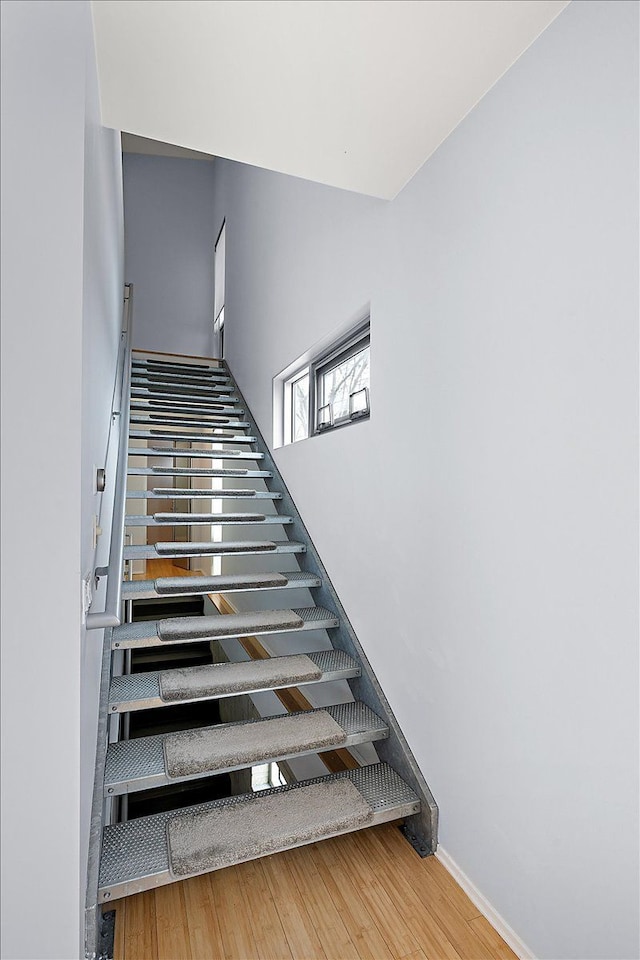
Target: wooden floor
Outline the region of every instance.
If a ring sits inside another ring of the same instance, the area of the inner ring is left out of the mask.
[[[434,856],[420,860],[395,825],[384,825],[311,845],[163,887],[115,902],[116,916],[114,960],[313,960],[382,960],[389,957],[410,960],[513,960],[513,953]]]
[[[512,960],[516,957],[435,857],[420,859],[394,825],[386,825],[332,839],[159,888],[111,904],[116,911],[114,960],[360,960],[385,960],[390,957],[417,960]],[[148,562],[146,577],[190,575],[166,560]]]

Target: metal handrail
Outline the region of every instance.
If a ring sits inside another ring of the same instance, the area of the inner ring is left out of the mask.
[[[113,507],[108,565],[95,568],[96,581],[103,576],[108,577],[104,612],[88,612],[86,619],[86,629],[96,629],[118,626],[123,621],[121,612],[124,551],[124,531],[127,487],[128,437],[130,408],[131,352],[132,324],[131,320],[133,289],[132,284],[125,284],[125,291],[121,343],[116,374],[116,383],[121,385],[119,396],[114,397],[111,414],[111,421],[107,451],[107,463],[110,463],[110,456],[117,433],[117,453],[114,470],[114,484]],[[103,495],[100,512],[101,522],[105,499]],[[109,483],[110,478],[108,474],[105,482]]]

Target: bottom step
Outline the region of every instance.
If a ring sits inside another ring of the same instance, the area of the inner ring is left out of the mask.
[[[413,815],[420,811],[420,801],[403,780],[386,764],[379,763],[286,786],[211,802],[109,826],[104,829],[100,873],[99,902],[104,902],[219,868],[366,827]],[[330,786],[340,780],[349,781],[335,790]],[[310,789],[317,785],[322,785],[321,791]]]

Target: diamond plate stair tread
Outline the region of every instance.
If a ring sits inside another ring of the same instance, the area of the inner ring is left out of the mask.
[[[172,368],[181,372],[186,370],[205,371],[215,373],[224,373],[224,368],[219,366],[214,366],[209,363],[204,364],[198,363],[183,363],[179,361],[169,360],[161,360],[149,357],[135,358],[132,361],[132,366],[140,366],[157,367],[163,370]]]
[[[128,475],[153,476],[192,476],[231,477],[245,477],[249,479],[260,478],[271,478],[272,474],[268,471],[254,471],[245,469],[223,468],[218,469],[198,468],[152,467],[128,467]]]
[[[185,419],[187,423],[195,416],[203,414],[203,409],[201,405],[195,404],[166,404],[161,401],[146,400],[144,401],[135,401],[131,403],[130,408],[132,415],[138,415],[144,413],[157,416],[168,415],[178,416]],[[230,420],[228,418],[220,417],[216,422],[222,425]],[[212,418],[218,415],[211,415]]]
[[[267,552],[276,550],[277,546],[275,542],[267,541],[257,541],[210,543],[188,542],[181,543],[159,542],[155,544],[156,550],[159,555],[173,555],[177,553],[190,552],[195,549],[201,549],[207,553],[230,552]]]
[[[165,387],[182,391],[192,389],[206,391],[216,390],[225,392],[232,389],[229,378],[203,378],[190,375],[174,375],[166,373],[136,369],[132,371],[132,382],[143,384],[150,384],[152,388],[161,388]]]
[[[222,412],[203,409],[199,415],[188,418],[177,411],[178,416],[152,411],[140,413],[132,413],[130,417],[130,424],[136,424],[140,426],[172,428],[170,432],[174,432],[175,428],[186,429],[184,428],[203,430],[246,428],[250,426],[249,422],[241,419],[246,416],[244,409]],[[154,430],[157,439],[167,439],[167,430]]]
[[[153,545],[130,545],[124,547],[124,559],[152,559],[158,557],[191,557],[234,554],[243,555],[266,553],[303,553],[307,550],[305,544],[288,541],[262,541],[184,542],[160,542]]]
[[[275,500],[282,499],[282,494],[278,492],[264,491],[259,491],[252,489],[207,489],[193,488],[187,489],[168,487],[163,487],[150,490],[127,491],[127,499],[238,499],[262,499]]]
[[[206,375],[193,376],[193,375],[171,372],[164,373],[159,371],[140,368],[132,369],[132,379],[149,381],[155,383],[175,384],[190,385],[208,387],[226,387],[231,384],[230,377],[219,374],[214,376]]]
[[[100,861],[99,898],[101,902],[170,883],[173,878],[170,872],[166,830],[167,822],[177,815],[174,810],[144,817],[106,827],[103,831],[102,855]],[[229,807],[269,796],[281,796],[315,783],[326,783],[336,780],[350,780],[373,811],[372,824],[383,823],[416,813],[420,808],[420,801],[416,795],[388,764],[377,763],[368,766],[305,781],[293,785],[211,802],[186,809],[181,812],[191,814]],[[349,830],[335,830],[336,835]],[[300,841],[288,846],[301,845]]]
[[[320,577],[303,571],[295,571],[284,574],[278,573],[256,573],[209,576],[184,576],[172,578],[158,578],[154,580],[146,580],[124,581],[122,587],[123,599],[134,599],[149,598],[154,596],[191,595],[210,593],[275,589],[298,588],[302,587],[311,588],[322,585]]]
[[[163,641],[174,642],[199,638],[213,639],[228,636],[230,631],[237,634],[249,635],[256,631],[296,630],[302,628],[305,621],[291,610],[276,610],[208,617],[191,617],[166,619],[158,621],[157,628],[159,639]]]
[[[157,646],[172,643],[204,642],[208,640],[229,639],[239,637],[301,630],[330,629],[338,623],[338,617],[332,612],[319,606],[301,609],[266,611],[255,611],[248,613],[199,617],[174,618],[156,621],[151,620],[126,623],[114,628],[112,632],[112,644],[115,649],[145,646]]]
[[[227,575],[204,577],[189,577],[157,578],[155,582],[156,592],[160,595],[173,595],[184,591],[186,586],[197,591],[208,590],[213,592],[213,586],[218,590],[227,589],[231,586],[239,587],[244,586],[280,587],[285,585],[288,581],[285,575],[278,573],[271,574],[252,574],[231,576]],[[197,581],[193,585],[184,581]]]
[[[189,513],[171,512],[165,513],[134,515],[126,515],[125,520],[125,526],[162,526],[197,525],[248,525],[252,524],[273,525],[289,525],[294,522],[292,517],[276,514],[271,515],[230,513]]]
[[[320,680],[323,671],[305,653],[291,656],[183,668],[159,672],[159,686],[161,699],[167,703],[240,693]]]
[[[260,452],[239,450],[225,448],[212,450],[192,452],[195,458],[205,458],[211,460],[222,460],[235,459],[256,461],[264,459],[264,454]],[[175,450],[168,448],[159,448],[153,451],[146,448],[128,450],[129,456],[154,457],[165,457],[169,459],[188,459],[193,455],[189,449]],[[222,443],[227,442],[224,438],[218,438],[215,442]],[[158,467],[153,469],[157,471],[168,469]],[[171,467],[170,470],[179,469],[185,470],[190,468],[175,468]]]
[[[281,796],[257,797],[241,806],[187,813],[174,817],[167,823],[167,841],[171,874],[177,877],[218,869],[244,860],[256,858],[291,846],[315,841],[346,830],[354,830],[368,825],[373,820],[373,811],[350,781],[336,781],[302,787],[298,793]]]
[[[212,449],[187,448],[181,447],[149,446],[142,447],[129,447],[129,455],[145,455],[143,454],[169,456],[174,454],[179,457],[187,454],[192,457],[199,456],[211,458]],[[248,435],[228,433],[216,433],[210,435],[206,442],[213,444],[227,443],[241,445],[257,443],[257,437]],[[189,441],[194,440],[191,435]]]
[[[266,719],[255,723],[184,731],[168,735],[163,742],[167,776],[172,779],[180,779],[268,762],[275,757],[286,757],[297,754],[319,751],[346,743],[346,733],[326,711],[320,710],[301,715],[290,715]]]
[[[152,518],[158,523],[184,522],[187,523],[205,522],[216,523],[242,523],[265,522],[266,516],[259,514],[235,514],[231,513],[223,514],[172,513],[155,513]],[[278,518],[276,522],[286,522],[292,518],[277,515],[273,515]]]
[[[202,434],[170,432],[155,430],[144,431],[140,430],[131,430],[129,436],[130,439],[138,440],[203,442],[212,443],[219,442],[219,438],[225,439],[226,434],[213,432],[209,434]],[[228,424],[229,429],[249,427],[248,422]],[[227,425],[221,423],[215,423],[210,427],[220,429],[227,428]],[[209,424],[194,424],[198,429],[207,428]],[[151,421],[142,421],[144,422],[151,423]]]
[[[134,738],[109,744],[105,768],[104,795],[117,795],[162,787],[168,784],[240,769],[257,762],[264,763],[308,755],[338,746],[348,747],[367,742],[379,741],[388,737],[390,731],[384,721],[362,702],[353,701],[321,708],[315,711],[302,711],[273,718],[261,718],[196,729],[189,733],[206,734],[207,741],[224,740],[229,749],[223,760],[219,754],[204,760],[201,752],[194,762],[193,752],[188,754],[189,767],[173,768],[175,776],[171,776],[166,757],[166,741],[173,733]],[[328,713],[343,732],[339,740],[322,744],[316,739],[311,718],[315,712]],[[297,729],[311,731],[308,738],[293,732],[289,734],[290,740],[276,742],[271,733],[267,739],[263,736],[267,731],[282,731],[282,725],[272,726],[267,722],[274,719],[285,720],[284,730],[290,725]],[[239,753],[236,745],[241,742],[246,745],[246,751]],[[259,753],[250,753],[259,741],[262,745]]]
[[[112,679],[109,697],[111,707],[109,712],[116,712],[119,706],[123,711],[161,707],[167,704],[161,700],[159,680],[160,672],[150,672],[119,676]],[[346,678],[360,675],[360,667],[356,660],[339,650],[330,649],[305,654],[320,671],[321,675],[318,680],[304,681],[298,677],[295,683],[322,682],[328,679]],[[191,696],[184,698],[182,702],[190,702],[194,700],[215,699],[222,695],[212,693],[208,695]],[[290,656],[258,661],[247,661],[242,663],[248,666],[252,663],[270,664],[275,661],[289,661]],[[262,690],[275,689],[280,685],[271,680],[264,686],[259,683],[251,692]],[[204,669],[218,669],[228,664],[209,665]],[[281,686],[291,686],[287,677]],[[228,691],[223,695],[233,695],[233,691]],[[163,671],[169,673],[174,671]]]
[[[131,399],[152,398],[162,400],[171,400],[192,402],[202,401],[212,407],[220,405],[232,405],[239,402],[238,398],[222,391],[197,391],[192,388],[179,391],[165,388],[161,389],[150,386],[132,384]]]

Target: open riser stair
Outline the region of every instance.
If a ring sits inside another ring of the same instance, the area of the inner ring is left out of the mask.
[[[388,821],[403,821],[405,835],[423,856],[436,849],[437,809],[247,405],[224,361],[181,360],[133,351],[130,370],[126,512],[121,625],[106,629],[102,705],[109,729],[97,775],[96,795],[103,807],[96,904],[257,857]],[[324,776],[296,777],[296,761],[318,756],[327,770]],[[253,785],[252,769],[278,770],[279,781]],[[256,707],[266,695],[279,707],[261,716]]]

